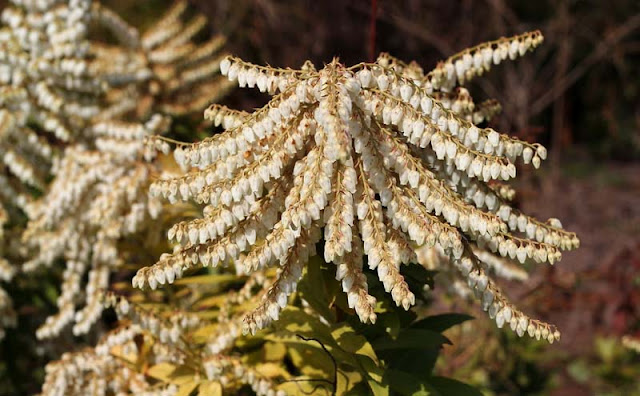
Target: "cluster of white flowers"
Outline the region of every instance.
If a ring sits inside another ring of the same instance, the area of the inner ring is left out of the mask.
[[[239,127],[242,123],[249,115],[249,113],[242,111],[231,109],[225,106],[214,104],[205,109],[204,118],[212,122],[214,126],[221,126],[224,130]]]
[[[109,287],[109,274],[127,259],[117,245],[123,237],[135,237],[142,229],[149,229],[150,221],[157,218],[163,207],[159,201],[148,196],[147,190],[157,165],[130,158],[126,151],[121,157],[116,153],[105,151],[88,151],[74,146],[67,149],[46,198],[38,202],[33,211],[36,216],[28,223],[23,239],[35,251],[23,268],[30,272],[41,266],[51,266],[57,258],[63,258],[66,262],[61,294],[58,301],[59,313],[49,318],[37,333],[39,338],[55,336],[70,322],[75,322],[74,334],[85,334],[103,310],[99,295]],[[89,276],[85,289],[86,300],[84,308],[75,314],[83,278],[88,270]],[[136,143],[141,149],[143,145],[141,139]]]
[[[142,328],[136,324],[132,324],[130,325],[126,325],[110,332],[104,336],[104,337],[95,348],[96,354],[100,356],[108,356],[111,352],[112,348],[119,346],[125,347],[123,351],[122,350],[123,355],[129,355],[129,352],[137,353],[137,345],[133,342],[135,337],[142,332]]]
[[[622,344],[626,347],[639,353],[640,353],[640,339],[629,335],[626,335],[622,337]]]
[[[2,54],[0,61],[0,89],[3,107],[1,116],[3,129],[0,135],[0,152],[3,158],[0,170],[4,174],[17,178],[20,183],[6,183],[7,189],[12,189],[13,194],[3,194],[3,201],[19,208],[29,214],[29,199],[24,199],[21,183],[44,189],[44,181],[49,174],[51,164],[58,152],[50,142],[67,143],[84,139],[86,134],[85,129],[108,103],[103,98],[106,88],[105,74],[94,73],[91,64],[106,60],[93,58],[88,33],[91,22],[91,1],[87,0],[40,1],[13,1],[13,5],[4,9],[2,13],[3,26],[0,30],[0,46]],[[44,139],[44,134],[49,134],[48,139]]]
[[[139,119],[152,112],[161,112],[172,115],[182,115],[200,111],[212,101],[225,95],[231,85],[223,79],[215,77],[222,56],[219,52],[227,40],[221,36],[215,36],[203,43],[197,43],[192,40],[206,25],[206,19],[200,15],[188,20],[185,17],[188,6],[186,1],[177,1],[166,14],[149,29],[143,33],[129,25],[116,14],[101,4],[94,2],[91,9],[91,19],[111,31],[119,41],[116,46],[91,41],[90,53],[100,61],[91,64],[89,69],[96,73],[104,75],[111,88],[108,93],[110,105],[108,109],[102,111],[99,117],[106,120],[117,119],[120,115],[134,111]]]
[[[493,65],[498,65],[506,60],[513,60],[524,55],[541,44],[543,40],[542,34],[538,30],[509,38],[505,38],[480,44],[462,51],[438,64],[436,68],[427,74],[419,77],[426,88],[438,91],[450,91],[458,85],[462,85],[490,70]]]
[[[169,117],[164,117],[158,114],[154,114],[145,124],[133,123],[118,121],[102,122],[96,123],[93,127],[96,136],[95,145],[98,151],[116,154],[120,157],[126,157],[132,160],[138,159],[141,152],[144,159],[149,162],[155,159],[156,155],[160,152],[166,155],[170,150],[169,144],[155,136],[169,129],[170,121]]]
[[[117,328],[104,336],[96,347],[78,352],[63,354],[59,360],[49,363],[45,369],[46,377],[40,393],[44,396],[82,395],[87,394],[97,395],[126,394],[171,396],[177,393],[178,385],[160,383],[135,370],[133,363],[139,352],[136,340],[142,333],[140,326],[133,324]],[[163,357],[155,355],[156,361],[161,361]]]
[[[521,337],[526,333],[537,339],[544,339],[551,343],[559,339],[559,333],[555,326],[536,320],[532,319],[520,311],[506,299],[494,281],[489,278],[488,273],[492,273],[501,278],[520,281],[528,279],[528,273],[523,269],[508,259],[498,257],[486,251],[471,247],[471,254],[466,250],[461,259],[452,261],[438,246],[431,248],[423,248],[419,250],[418,261],[428,269],[438,271],[436,282],[445,282],[450,291],[464,298],[475,296],[481,300],[483,309],[488,312],[490,317],[496,320],[497,325],[501,328],[506,324]]]
[[[486,260],[494,270],[519,276],[494,258],[552,264],[561,258],[561,251],[578,247],[576,235],[564,230],[555,218],[542,223],[510,207],[513,189],[499,181],[515,178],[517,158],[537,168],[546,157],[546,149],[475,124],[492,117],[500,109],[494,101],[475,106],[469,92],[460,85],[507,59],[514,59],[539,45],[543,37],[536,32],[483,44],[459,53],[425,74],[415,63],[406,64],[384,53],[376,63],[346,67],[335,60],[318,71],[308,62],[299,70],[255,66],[229,56],[220,63],[222,73],[239,84],[275,95],[267,105],[249,114],[212,105],[205,116],[228,130],[195,144],[180,146],[175,152],[176,161],[189,173],[183,176],[163,179],[153,184],[151,191],[174,202],[193,200],[207,205],[204,217],[175,225],[168,235],[182,245],[151,267],[140,270],[133,281],[134,287],[155,286],[178,279],[186,269],[233,261],[240,268],[249,272],[278,265],[278,275],[256,310],[246,315],[244,330],[254,332],[276,318],[302,274],[302,268],[321,227],[325,227],[324,257],[337,265],[337,276],[362,322],[375,321],[375,298],[370,296],[362,269],[363,253],[396,304],[409,310],[416,298],[401,274],[400,265],[415,262],[417,248],[437,247],[459,272],[500,326],[508,322],[515,332],[553,341],[560,335],[554,327],[527,317],[510,304],[485,272]],[[270,199],[284,193],[284,200]],[[267,205],[269,216],[261,216]]]
[[[320,240],[321,234],[319,228],[315,227],[305,230],[304,228],[299,231],[300,235],[294,239],[293,245],[289,248],[282,250],[287,253],[278,257],[280,269],[278,268],[276,279],[264,293],[258,306],[244,317],[243,322],[243,334],[249,333],[254,334],[257,330],[265,327],[273,321],[278,319],[280,311],[287,305],[289,295],[296,290],[297,282],[301,278],[304,267],[308,260],[309,256],[315,255],[315,244]],[[277,253],[273,251],[273,256]]]
[[[510,260],[492,254],[486,251],[478,249],[473,249],[473,252],[481,262],[486,264],[489,270],[498,277],[508,280],[523,281],[529,278],[528,272],[522,267]]]
[[[130,303],[127,299],[110,294],[108,294],[104,300],[106,306],[113,306],[120,321],[129,320],[138,328],[145,330],[158,341],[154,346],[172,355],[163,358],[159,355],[160,359],[176,362],[182,362],[186,359],[186,355],[182,351],[186,344],[182,336],[189,330],[200,326],[200,320],[197,315],[175,310],[170,312],[170,316],[165,316],[160,312],[155,311],[143,308],[135,304]]]
[[[433,97],[441,103],[445,109],[449,109],[465,120],[477,124],[490,120],[495,116],[501,112],[501,105],[497,101],[492,99],[486,100],[476,105],[467,89],[463,87],[458,87],[452,92],[443,92],[439,91],[433,93]]]
[[[234,382],[249,385],[254,392],[259,396],[285,396],[286,392],[282,390],[275,390],[276,385],[269,379],[261,375],[255,370],[242,363],[239,358],[221,355],[209,358],[203,364],[207,378],[218,380],[224,386]]]
[[[62,154],[56,147],[76,142],[97,148],[134,150],[125,144],[119,147],[100,138],[100,131],[105,132],[104,125],[134,114],[136,120],[145,119],[153,112],[184,114],[203,109],[210,101],[223,95],[231,84],[223,78],[212,78],[220,62],[219,50],[226,40],[218,35],[202,45],[190,41],[204,26],[204,18],[198,17],[191,22],[182,21],[187,2],[178,2],[165,17],[141,37],[137,29],[129,25],[106,7],[90,0],[56,0],[36,2],[16,0],[1,13],[3,26],[0,30],[0,102],[3,108],[0,113],[0,154],[3,159],[0,168],[2,176],[0,194],[3,204],[17,207],[29,214],[30,194],[25,194],[22,184],[43,188],[57,157]],[[117,45],[108,45],[90,37],[90,29],[94,24],[103,25],[122,41]],[[8,175],[17,178],[19,183],[4,180]],[[103,127],[91,128],[95,122],[102,123]],[[197,84],[204,79],[209,80],[203,84]]]
[[[150,342],[162,329],[166,330],[168,324],[161,321],[157,316],[131,304],[127,301],[108,294],[105,302],[101,297],[100,304],[114,305],[117,313],[123,324],[119,327],[104,335],[94,348],[88,348],[79,352],[64,354],[59,360],[49,363],[45,368],[46,376],[42,391],[42,395],[94,394],[99,395],[122,394],[172,395],[177,392],[178,386],[159,383],[137,371],[132,364],[146,348],[143,343]],[[184,361],[185,355],[174,347],[171,340],[161,334],[160,338],[167,338],[166,343],[150,343],[151,349],[150,364],[171,361]],[[197,325],[198,321],[191,316],[177,314],[177,319],[172,319],[170,323],[176,323],[181,329]]]
[[[159,305],[157,309],[133,302],[112,293],[107,293],[103,301],[105,306],[114,308],[120,323],[119,327],[104,335],[95,347],[76,353],[63,355],[61,359],[48,364],[42,393],[46,395],[83,394],[95,390],[100,394],[112,394],[174,395],[179,388],[163,380],[159,381],[151,372],[155,366],[175,367],[193,371],[194,379],[202,387],[206,381],[219,384],[227,390],[238,389],[247,384],[259,395],[282,395],[284,391],[277,391],[273,379],[262,376],[256,368],[244,362],[241,358],[225,354],[230,351],[230,344],[212,354],[210,341],[204,344],[198,341],[193,345],[196,333],[211,327],[211,322],[200,318],[197,314],[176,310],[172,307]],[[222,305],[218,320],[218,332],[209,338],[221,336],[226,324],[237,322],[238,315],[232,312],[236,306],[257,298],[256,289],[263,290],[268,278],[258,272],[248,277],[242,288],[229,294]],[[142,358],[151,369],[142,373],[136,370],[134,363]]]
[[[225,56],[219,52],[227,40],[222,36],[215,36],[203,43],[196,43],[192,40],[206,25],[206,19],[199,15],[188,21],[184,20],[187,2],[182,0],[175,3],[167,13],[147,31],[141,35],[140,44],[145,54],[147,63],[152,72],[152,77],[147,87],[146,100],[142,97],[142,102],[154,102],[153,109],[172,115],[184,115],[203,110],[208,105],[224,96],[233,85],[216,75],[219,71],[221,59]]]
[[[146,267],[139,270],[132,280],[134,287],[143,287],[147,285],[153,289],[162,284],[171,283],[176,279],[181,278],[184,271],[197,265],[208,266],[215,266],[220,263],[227,264],[254,243],[257,238],[266,236],[277,222],[278,208],[284,204],[284,188],[287,184],[282,180],[275,184],[268,194],[261,199],[251,204],[250,211],[244,223],[235,225],[231,231],[225,234],[225,229],[232,227],[226,222],[218,222],[210,219],[224,216],[232,221],[233,217],[226,216],[219,210],[215,210],[210,206],[205,209],[206,223],[197,219],[192,221],[193,227],[189,228],[188,232],[183,231],[187,224],[179,224],[169,230],[169,238],[177,240],[186,245],[184,249],[172,254],[163,254],[158,262],[152,267]],[[200,230],[207,230],[204,238],[213,235],[215,243],[203,244],[197,243],[201,234]],[[194,226],[199,232],[192,232]]]
[[[51,266],[60,257],[66,262],[57,314],[49,318],[37,332],[39,338],[56,336],[68,323],[74,322],[74,334],[87,333],[102,311],[100,296],[109,286],[110,273],[127,260],[127,252],[120,247],[123,237],[134,238],[158,216],[163,206],[158,200],[148,197],[147,192],[152,177],[159,172],[158,152],[169,152],[168,143],[151,137],[166,131],[170,123],[169,115],[181,115],[203,110],[210,102],[222,96],[233,84],[224,78],[214,76],[219,70],[224,37],[216,36],[203,43],[195,43],[195,37],[207,24],[202,16],[188,17],[186,1],[179,1],[148,31],[141,33],[105,6],[91,0],[16,0],[3,11],[0,32],[0,144],[0,214],[25,212],[29,220],[22,242],[29,247],[28,256],[12,254],[21,261],[25,260],[24,271],[32,271],[42,266]],[[110,31],[118,42],[106,43],[92,36],[96,26]],[[44,192],[42,199],[34,200],[29,185]],[[7,308],[7,323],[12,318]]]
[[[265,275],[262,271],[256,271],[249,276],[242,287],[236,291],[230,291],[226,294],[217,317],[218,327],[216,331],[208,337],[206,345],[206,351],[212,355],[217,355],[230,349],[238,337],[242,336],[243,326],[243,313],[232,312],[235,307],[248,303],[262,295],[266,291],[271,279]]]
[[[467,278],[468,284],[476,296],[481,299],[483,309],[488,312],[489,316],[496,321],[497,326],[501,328],[506,324],[521,337],[526,333],[531,337],[535,337],[538,340],[542,339],[552,343],[560,339],[560,333],[555,326],[529,317],[520,311],[506,299],[504,295],[494,281],[487,276],[482,264],[473,253],[468,252],[459,260],[454,260],[453,263],[461,273],[461,274]]]

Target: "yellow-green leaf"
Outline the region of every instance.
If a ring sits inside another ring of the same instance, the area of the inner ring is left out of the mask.
[[[334,364],[329,356],[322,350],[311,345],[299,344],[294,344],[289,346],[289,355],[293,363],[303,375],[307,375],[311,378],[331,378],[335,370]]]
[[[308,395],[329,396],[333,394],[333,389],[331,385],[327,383],[320,383],[316,381],[312,381],[308,382],[302,381],[301,382],[302,378],[300,378],[295,382],[287,382],[282,384],[277,387],[278,390],[283,390],[286,394],[291,395]]]
[[[147,370],[147,375],[162,381],[165,382],[170,382],[170,375],[175,371],[176,367],[169,363],[164,362],[155,365],[151,367]]]
[[[341,371],[337,376],[337,384],[336,395],[342,395],[346,393],[363,380],[361,374],[356,371]]]
[[[261,376],[269,378],[281,377],[287,379],[290,377],[288,371],[284,368],[282,364],[273,363],[269,362],[267,363],[262,363],[255,366],[255,369]]]
[[[370,343],[366,339],[366,338],[356,333],[354,329],[349,325],[345,323],[332,330],[331,334],[341,348],[348,352],[366,356],[373,360],[377,365],[378,359]]]
[[[281,361],[284,357],[286,353],[286,349],[285,345],[281,343],[268,342],[263,345],[264,353],[264,361]]]
[[[222,387],[220,383],[216,382],[207,382],[202,384],[201,384],[199,388],[198,389],[198,396],[222,396]]]
[[[186,382],[179,386],[178,390],[175,396],[189,396],[194,389],[198,386],[198,382],[197,382],[193,379]]]
[[[205,308],[209,308],[214,306],[218,306],[218,307],[222,305],[228,300],[228,296],[225,294],[221,294],[219,295],[215,295],[204,298],[196,303],[195,305],[200,309]]]
[[[196,330],[192,335],[195,341],[196,340],[205,341],[218,329],[219,325],[220,324],[214,323],[216,324],[212,324],[204,326]]]
[[[302,296],[316,312],[329,321],[335,321],[335,313],[330,309],[329,292],[326,287],[321,266],[322,261],[318,256],[314,256],[309,261],[305,267],[303,279],[299,283],[297,288]]]
[[[388,396],[389,394],[389,386],[380,384],[378,381],[370,380],[368,380],[367,383],[368,384],[371,391],[374,396]]]
[[[195,375],[192,369],[185,367],[177,367],[169,363],[160,363],[151,367],[147,371],[147,375],[164,382],[179,385],[187,383],[193,379]]]

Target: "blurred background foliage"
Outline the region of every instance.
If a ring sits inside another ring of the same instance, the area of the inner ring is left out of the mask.
[[[538,140],[550,148],[552,161],[536,174],[527,174],[518,186],[520,207],[538,217],[560,217],[565,227],[577,232],[583,244],[553,268],[532,268],[532,279],[524,286],[505,287],[526,312],[557,324],[564,335],[559,343],[549,346],[499,330],[471,305],[441,299],[430,308],[430,314],[445,312],[468,312],[478,317],[444,332],[454,345],[445,345],[435,368],[436,374],[475,384],[485,395],[640,395],[640,355],[623,347],[620,340],[625,333],[640,337],[640,87],[640,2],[633,0],[539,0],[458,0],[378,0],[375,9],[369,0],[190,0],[195,9],[209,17],[211,30],[228,36],[227,51],[248,61],[282,67],[298,67],[308,58],[318,66],[337,56],[348,65],[370,59],[372,43],[369,21],[376,20],[375,53],[385,51],[404,60],[415,60],[426,69],[456,51],[482,41],[535,29],[541,29],[546,41],[532,56],[501,66],[475,84],[471,92],[477,99],[491,97],[500,101],[504,112],[492,122],[501,130],[531,140]],[[58,291],[48,279],[18,277],[7,289],[14,297],[20,318],[18,331],[10,332],[2,343],[0,366],[0,394],[30,394],[38,391],[43,375],[43,363],[79,340],[62,338],[45,347],[32,344],[32,334],[44,316],[53,312]],[[134,25],[145,27],[167,8],[170,1],[107,0],[107,4]],[[248,110],[266,103],[267,97],[252,90],[237,90],[225,99],[225,104]],[[193,133],[199,121],[184,120],[177,133],[187,141],[203,137]],[[415,365],[426,364],[422,355],[415,355]]]

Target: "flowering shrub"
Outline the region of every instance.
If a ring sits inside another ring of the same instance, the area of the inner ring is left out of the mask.
[[[518,334],[554,342],[561,336],[555,326],[526,315],[507,299],[493,277],[524,280],[527,276],[520,264],[558,262],[562,251],[577,248],[578,239],[555,219],[542,222],[519,211],[511,204],[515,191],[505,182],[516,177],[516,160],[539,167],[546,149],[481,126],[501,110],[493,99],[476,104],[464,85],[503,61],[520,57],[543,42],[540,32],[534,32],[481,44],[448,58],[427,74],[418,66],[382,53],[376,62],[346,67],[337,58],[319,70],[309,61],[298,70],[258,66],[218,53],[224,41],[220,36],[199,44],[193,37],[207,24],[203,17],[185,18],[186,2],[176,3],[156,25],[142,34],[104,6],[89,0],[16,1],[3,12],[0,101],[0,152],[0,222],[11,230],[6,259],[0,259],[0,278],[9,282],[18,268],[29,274],[43,267],[65,266],[56,312],[36,332],[37,339],[61,337],[70,323],[74,337],[88,333],[99,338],[97,345],[67,352],[47,366],[42,394],[214,394],[253,391],[259,396],[319,392],[334,394],[478,393],[466,385],[432,373],[441,346],[451,342],[441,333],[471,317],[453,314],[429,316],[430,290],[439,282],[463,297],[475,295],[500,328],[506,325]],[[225,130],[192,145],[161,136],[173,133],[172,118],[205,109],[205,118]],[[269,103],[251,113],[211,103],[226,93],[232,82],[273,95]],[[8,295],[0,288],[0,327],[15,325],[15,314]],[[117,321],[94,327],[106,307],[116,312]],[[97,41],[90,33],[96,27],[110,31],[114,42]],[[167,155],[175,143],[173,161]]]
[[[2,45],[7,49],[4,66],[9,72],[3,83],[5,107],[2,111],[4,133],[1,142],[6,170],[0,173],[0,181],[4,187],[2,204],[21,208],[30,220],[22,239],[32,249],[23,268],[29,272],[43,266],[49,267],[61,257],[66,263],[62,291],[57,304],[61,312],[49,318],[37,334],[39,338],[55,336],[70,322],[76,322],[74,334],[86,333],[102,312],[100,293],[109,286],[109,270],[122,266],[125,260],[118,244],[124,237],[132,238],[158,217],[162,207],[160,202],[146,197],[151,174],[159,170],[154,162],[156,148],[168,150],[167,144],[156,147],[144,146],[145,135],[166,132],[171,120],[158,114],[179,115],[203,109],[203,92],[190,88],[218,70],[217,52],[225,39],[216,37],[198,47],[189,40],[204,27],[205,21],[201,16],[186,24],[181,20],[187,3],[177,3],[158,24],[142,35],[104,6],[90,1],[55,1],[39,4],[17,1],[3,12],[3,18],[8,27],[3,30]],[[96,24],[111,31],[120,42],[110,44],[91,38],[89,31]],[[221,95],[229,84],[218,78],[212,78],[199,89],[216,90]],[[84,306],[81,311],[76,312],[83,276],[88,271],[89,275]],[[24,189],[24,183],[46,191],[45,196],[36,202]],[[53,182],[46,188],[43,180],[54,176]],[[9,279],[12,273],[6,270],[3,277]],[[15,256],[25,256],[20,252],[8,252]]]

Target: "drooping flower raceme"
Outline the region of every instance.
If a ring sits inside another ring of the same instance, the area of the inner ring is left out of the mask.
[[[516,177],[516,160],[538,167],[547,154],[544,148],[477,125],[500,109],[493,101],[476,106],[462,85],[495,65],[522,55],[542,43],[539,31],[476,46],[451,57],[426,74],[417,66],[383,55],[374,63],[345,67],[337,59],[318,71],[308,62],[299,70],[254,66],[231,56],[221,62],[221,72],[242,87],[256,88],[274,95],[270,103],[250,114],[212,104],[204,115],[227,130],[197,143],[178,147],[174,154],[178,164],[191,171],[182,177],[169,177],[153,183],[151,191],[172,201],[192,200],[205,205],[202,218],[176,224],[168,235],[182,246],[151,267],[141,269],[133,280],[133,286],[154,288],[180,277],[187,268],[232,263],[248,273],[271,266],[278,266],[278,276],[264,294],[260,305],[244,317],[244,332],[253,332],[276,320],[303,273],[304,266],[324,232],[324,259],[336,265],[336,279],[340,281],[350,304],[363,323],[376,321],[375,298],[369,294],[363,267],[364,256],[397,305],[409,309],[416,301],[399,268],[416,260],[416,249],[433,247],[443,254],[462,276],[500,328],[507,323],[514,331],[552,342],[560,337],[555,326],[528,317],[509,302],[488,274],[486,262],[497,256],[519,262],[554,263],[561,259],[561,251],[579,246],[575,234],[563,230],[558,220],[539,221],[510,206],[513,190],[503,182]]]
[[[255,366],[238,356],[218,353],[214,356],[208,356],[201,350],[193,345],[193,335],[210,323],[203,322],[197,314],[177,310],[175,306],[165,311],[142,306],[111,294],[106,294],[105,303],[114,308],[120,322],[118,327],[104,335],[95,347],[72,353],[65,353],[59,360],[49,363],[45,370],[46,374],[41,395],[94,394],[127,394],[172,396],[184,391],[190,382],[194,385],[189,388],[202,394],[219,394],[208,388],[220,389],[223,384],[225,392],[239,391],[244,385],[248,385],[260,396],[276,395],[280,396],[286,394],[281,390],[276,390],[278,383],[263,375]],[[160,372],[172,372],[181,369],[183,379],[191,376],[198,379],[179,382],[169,375],[160,376]],[[145,361],[144,371],[135,362]]]
[[[22,239],[36,252],[24,265],[25,271],[32,271],[42,266],[48,267],[61,257],[66,263],[60,295],[57,301],[59,312],[47,319],[37,332],[38,339],[56,336],[68,323],[75,323],[73,330],[75,334],[85,334],[103,311],[102,293],[108,289],[110,272],[120,267],[129,257],[119,244],[123,238],[134,239],[143,229],[148,231],[152,220],[157,219],[162,208],[162,202],[148,196],[147,191],[153,173],[158,171],[158,163],[145,161],[153,158],[153,149],[144,145],[144,135],[160,132],[167,128],[168,120],[159,116],[151,119],[146,125],[98,124],[96,127],[105,129],[100,150],[87,150],[80,146],[68,147],[61,161],[58,174],[44,200],[33,210],[36,215],[29,223]],[[86,296],[83,306],[76,311],[82,291],[83,278],[87,272],[89,277],[84,291]],[[119,139],[113,135],[125,131],[140,134],[137,138]]]
[[[202,15],[189,22],[183,21],[186,2],[178,2],[157,24],[142,35],[105,6],[90,0],[59,0],[35,1],[14,0],[2,12],[0,35],[0,146],[0,211],[11,213],[13,208],[19,208],[29,216],[33,199],[27,187],[43,189],[60,152],[57,148],[81,142],[92,149],[95,138],[93,124],[108,121],[146,121],[153,113],[182,114],[203,110],[210,101],[225,93],[229,84],[222,79],[212,77],[219,69],[220,57],[219,50],[225,40],[219,35],[200,45],[191,40],[206,25]],[[106,44],[93,38],[89,30],[96,25],[106,27],[121,41],[117,44]],[[204,78],[208,80],[206,84],[199,84]],[[206,95],[199,89],[207,89]]]
[[[204,17],[185,18],[186,2],[177,2],[158,23],[142,34],[100,3],[89,0],[57,0],[36,2],[15,0],[3,13],[4,26],[0,32],[0,75],[0,152],[4,161],[0,166],[0,223],[3,219],[3,206],[21,208],[30,220],[22,240],[29,249],[23,270],[31,271],[50,266],[62,258],[65,263],[60,297],[57,302],[59,312],[48,319],[36,334],[41,338],[55,336],[68,324],[75,323],[74,334],[86,333],[102,312],[101,293],[109,287],[109,274],[129,258],[123,244],[124,238],[135,239],[159,214],[163,204],[158,200],[149,198],[147,192],[153,173],[159,170],[155,151],[169,149],[166,143],[152,147],[144,143],[147,136],[167,131],[171,120],[166,116],[183,115],[204,109],[209,101],[223,95],[231,83],[217,74],[222,55],[218,52],[225,41],[220,35],[198,44],[193,39],[207,24]],[[108,29],[117,40],[114,44],[99,41],[90,33],[95,26]],[[25,184],[37,187],[45,193],[38,201],[24,188]],[[11,275],[0,260],[0,280]],[[53,176],[53,181],[48,186],[44,181]],[[11,307],[1,299],[0,306]]]

